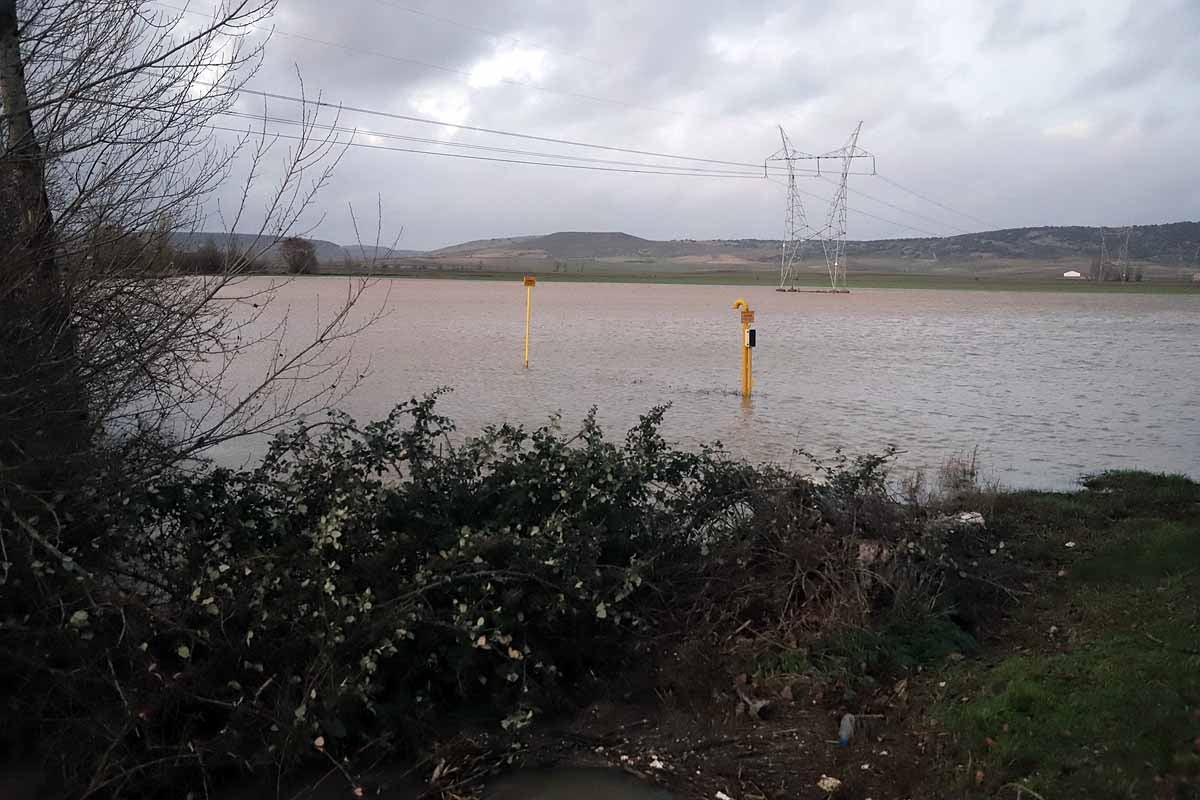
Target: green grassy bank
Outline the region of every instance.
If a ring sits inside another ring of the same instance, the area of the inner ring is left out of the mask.
[[[1080,494],[1014,493],[995,497],[995,519],[1007,530],[1016,553],[1040,573],[1008,625],[998,631],[979,659],[962,662],[947,672],[928,711],[951,734],[955,745],[941,774],[957,795],[1061,798],[1200,797],[1200,486],[1184,478],[1119,471],[1094,478]]]

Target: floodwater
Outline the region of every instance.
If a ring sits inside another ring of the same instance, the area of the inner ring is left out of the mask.
[[[934,470],[950,456],[976,450],[985,476],[1013,487],[1070,488],[1081,474],[1108,468],[1142,468],[1200,474],[1200,297],[1191,295],[861,289],[848,294],[782,293],[759,287],[543,282],[533,289],[533,330],[529,370],[522,367],[526,291],[519,281],[380,280],[359,303],[358,314],[381,310],[387,314],[353,339],[356,366],[371,360],[368,374],[340,406],[360,419],[381,417],[397,402],[444,385],[455,389],[440,405],[466,435],[502,420],[536,426],[560,411],[564,428],[573,429],[593,405],[609,434],[621,434],[653,405],[671,403],[664,433],[685,447],[718,440],[734,455],[802,468],[798,447],[825,457],[839,446],[849,453],[879,452],[890,443],[902,448],[901,467]],[[255,329],[265,331],[288,309],[288,341],[298,341],[346,295],[346,278],[312,277],[286,283]],[[733,300],[744,296],[756,313],[755,392],[748,404],[739,397],[741,330]],[[263,446],[243,441],[214,452],[225,463],[242,462]],[[230,374],[248,386],[263,364],[248,356]]]

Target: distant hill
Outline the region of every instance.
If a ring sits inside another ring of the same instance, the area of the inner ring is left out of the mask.
[[[221,232],[191,232],[172,234],[172,242],[175,247],[186,252],[194,252],[211,243],[223,251],[233,246],[243,253],[250,250],[262,254],[260,259],[273,264],[282,262],[278,244],[268,246],[271,237],[259,237],[249,234],[228,234]],[[345,246],[321,239],[309,239],[314,245],[318,262],[322,265],[341,267],[349,263],[391,259],[417,254],[421,251],[395,249],[368,245],[355,245]]]
[[[728,239],[655,241],[620,232],[587,232],[571,231],[538,236],[523,236],[472,241],[432,251],[414,257],[412,265],[424,268],[453,268],[459,264],[477,267],[538,269],[545,261],[565,270],[578,260],[600,262],[611,271],[647,271],[646,263],[659,271],[745,267],[765,269],[778,262],[780,241],[761,239]],[[1088,261],[1099,253],[1101,228],[1078,226],[1047,226],[997,230],[942,237],[848,241],[847,253],[866,269],[889,271],[944,271],[1015,268],[1050,270],[1065,262],[1076,264]],[[1129,257],[1133,261],[1163,268],[1200,268],[1200,221],[1132,227],[1129,243]],[[814,242],[807,247],[809,265],[822,261],[820,243]]]
[[[347,246],[312,238],[320,265],[331,270],[456,270],[602,271],[612,273],[668,272],[679,273],[713,270],[777,269],[781,242],[767,239],[650,240],[622,232],[563,231],[544,235],[527,235],[469,241],[427,252],[358,245]],[[848,241],[847,252],[853,269],[876,272],[926,272],[955,273],[991,271],[1049,275],[1067,268],[1083,268],[1099,253],[1101,228],[1077,226],[1046,226],[996,230],[941,237]],[[1181,270],[1200,271],[1200,221],[1132,227],[1129,243],[1130,260],[1147,266],[1147,274],[1176,274]],[[195,251],[211,241],[222,249],[231,243],[242,251],[256,244],[255,236],[202,232],[175,235],[176,247]],[[805,269],[824,270],[820,243],[811,241],[806,249]],[[273,267],[281,263],[278,246],[267,248],[264,260]]]
[[[847,251],[852,254],[906,258],[929,258],[935,250],[938,258],[971,259],[1015,259],[1036,260],[1089,257],[1099,253],[1101,229],[1096,227],[1066,226],[1005,229],[938,238],[884,240],[848,243]],[[1192,263],[1200,246],[1200,222],[1179,222],[1132,227],[1129,241],[1129,257],[1133,260],[1165,264]],[[1110,228],[1110,247],[1116,242]]]
[[[539,236],[516,236],[513,237],[473,240],[431,251],[429,255],[450,255],[464,253],[474,253],[493,249],[502,250],[519,244],[525,241],[543,238]]]
[[[350,259],[362,261],[379,260],[420,254],[422,251],[407,249],[395,249],[383,246],[361,245],[346,245],[341,247]]]

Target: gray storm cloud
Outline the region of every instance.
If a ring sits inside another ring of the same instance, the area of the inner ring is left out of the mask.
[[[876,155],[880,173],[995,226],[1153,223],[1200,217],[1200,163],[1190,153],[1200,133],[1200,5],[1191,0],[1124,2],[797,3],[694,0],[663,2],[463,2],[436,4],[422,0],[285,0],[254,89],[295,94],[297,67],[309,92],[332,102],[471,125],[640,149],[757,163],[778,148],[777,124],[784,124],[797,148],[816,152],[839,147],[857,120],[865,121],[861,144]],[[475,238],[569,230],[621,230],[651,238],[779,237],[783,212],[780,186],[759,179],[637,175],[494,163],[351,147],[319,202],[325,214],[314,235],[344,242],[354,240],[347,205],[371,212],[382,200],[385,231],[405,230],[402,246],[424,249]],[[926,230],[932,226],[855,194],[858,190],[943,221],[936,233],[982,226],[917,201],[873,177],[851,178],[850,206]],[[540,151],[550,145],[342,112],[340,124],[367,131]],[[850,236],[859,239],[916,235],[914,230],[851,213]],[[653,158],[555,148],[576,155],[653,162]],[[291,117],[294,106],[270,100],[268,113]],[[815,180],[805,187],[827,197],[832,187]],[[246,97],[245,111],[263,111],[262,99]],[[411,143],[404,146],[445,152],[452,148]],[[399,144],[358,134],[356,141]],[[825,213],[815,199],[809,215]]]

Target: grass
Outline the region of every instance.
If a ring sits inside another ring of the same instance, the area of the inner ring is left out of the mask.
[[[1184,477],[1115,471],[1085,480],[1085,490],[1075,495],[1026,493],[1008,497],[1009,508],[999,510],[1001,522],[1049,542],[1053,555],[1029,547],[1023,557],[1040,558],[1047,569],[1064,568],[1019,611],[987,658],[947,669],[947,690],[932,712],[954,737],[958,762],[982,769],[985,781],[976,787],[974,773],[953,790],[957,796],[993,796],[1016,784],[1047,798],[1200,797],[1200,486]],[[1030,531],[1030,520],[1039,520],[1043,528]]]
[[[908,615],[895,613],[876,630],[849,628],[829,635],[810,648],[785,650],[759,658],[753,666],[753,672],[766,675],[786,675],[809,674],[825,685],[841,685],[853,690],[870,688],[876,685],[876,676],[894,675],[941,661],[952,653],[970,654],[977,649],[977,641],[950,619],[920,612]]]

